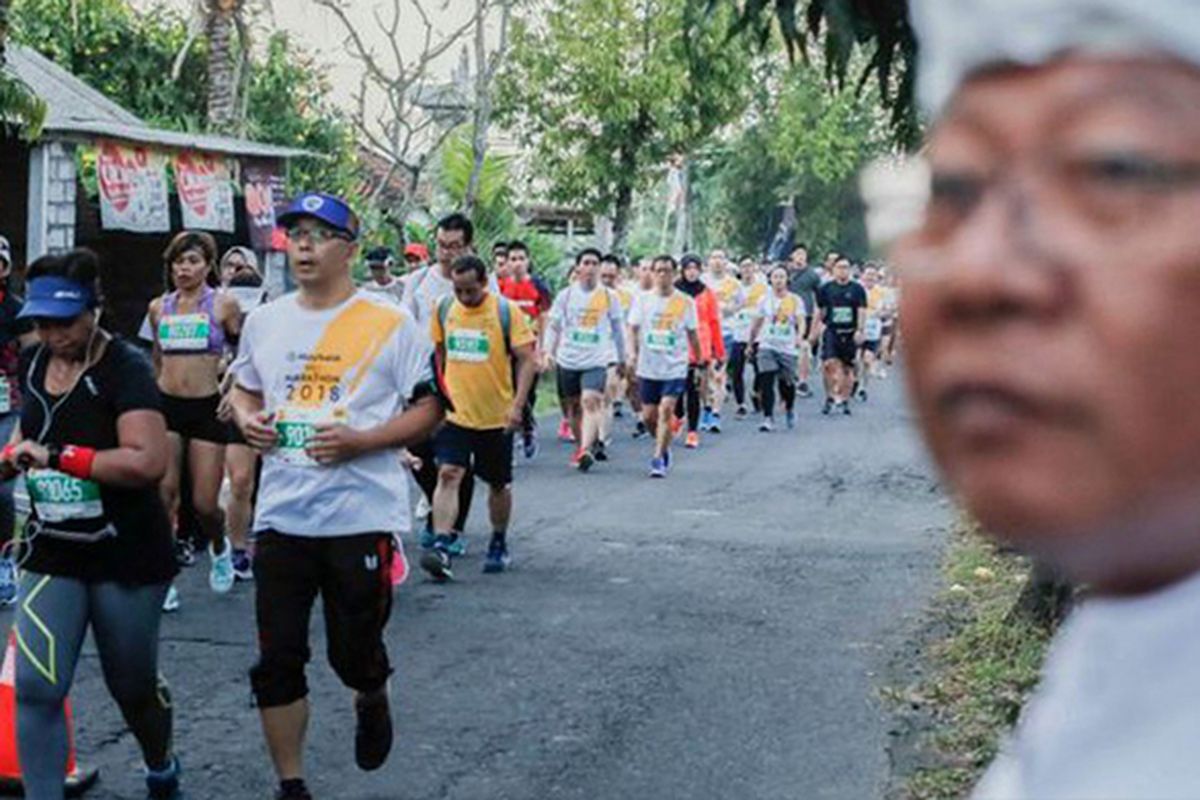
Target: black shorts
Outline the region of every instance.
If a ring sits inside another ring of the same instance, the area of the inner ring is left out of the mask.
[[[465,428],[446,421],[435,435],[434,444],[435,459],[438,465],[452,465],[470,469],[481,479],[493,487],[501,488],[512,484],[513,433],[500,428],[480,430]]]
[[[584,390],[602,394],[606,391],[607,379],[607,368],[600,367],[584,370],[574,370],[558,367],[557,374],[558,394],[564,398],[573,398],[581,396]]]
[[[876,355],[879,352],[880,340],[876,340],[874,341],[865,341],[860,347],[861,352],[869,352]]]
[[[310,659],[309,622],[314,600],[320,595],[325,619],[328,659],[344,685],[361,692],[373,692],[385,684],[391,671],[383,635],[390,614],[392,600],[391,567],[394,543],[390,533],[377,533],[332,537],[305,537],[267,531],[257,534],[254,570],[259,659],[250,672],[251,686],[259,709],[287,705],[308,696],[305,668]]]
[[[216,394],[200,398],[184,398],[161,393],[164,413],[169,431],[187,440],[196,440],[225,445],[228,440],[227,424],[217,419],[217,412],[220,402],[220,396]]]
[[[826,361],[839,360],[852,367],[856,362],[858,348],[854,340],[854,331],[841,332],[831,328],[826,328],[822,342],[822,359]]]
[[[236,423],[230,422],[226,424],[226,444],[231,445],[241,445],[248,446],[248,442],[245,439],[240,429]]]

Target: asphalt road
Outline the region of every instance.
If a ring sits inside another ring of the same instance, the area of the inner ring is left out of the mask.
[[[567,470],[567,446],[548,443],[538,460],[517,470],[517,520],[511,539],[516,568],[501,577],[479,574],[486,508],[480,495],[472,518],[473,552],[457,564],[460,581],[446,587],[425,582],[418,573],[399,589],[388,637],[396,668],[393,686],[397,739],[390,762],[379,773],[362,774],[354,767],[351,699],[325,663],[321,617],[314,614],[313,716],[307,753],[310,785],[317,797],[344,800],[506,799],[765,800],[878,797],[886,781],[886,713],[875,700],[876,676],[935,587],[937,554],[951,513],[938,492],[893,378],[850,418],[821,418],[817,399],[802,401],[798,430],[765,435],[731,419],[696,452],[678,451],[676,468],[665,482],[645,478],[648,444],[629,439],[630,420],[620,421],[612,461],[583,476]],[[176,735],[188,798],[270,798],[273,781],[249,693],[247,670],[255,656],[251,586],[241,585],[228,597],[213,596],[204,584],[206,569],[192,568],[182,577],[183,611],[165,620],[162,661],[176,705]],[[94,650],[88,648],[78,672],[74,695],[81,760],[102,769],[101,784],[87,796],[106,799],[144,797],[136,747],[103,688]]]

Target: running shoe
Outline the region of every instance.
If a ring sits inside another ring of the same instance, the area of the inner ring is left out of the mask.
[[[790,430],[794,429],[796,421],[795,412],[789,409],[786,413],[786,427]]]
[[[699,430],[703,432],[707,432],[711,430],[712,426],[712,412],[708,409],[703,409],[701,416],[701,420],[699,426]]]
[[[672,462],[672,458],[670,449],[668,448],[664,450],[662,458],[665,468],[669,470],[671,466]]]
[[[614,402],[613,409],[613,414],[614,418],[623,418],[624,416],[623,402],[619,400]]]
[[[722,430],[721,425],[721,419],[719,413],[713,412],[709,429],[713,433],[721,433]]]
[[[209,577],[209,584],[212,591],[219,594],[228,593],[233,587],[235,580],[235,571],[232,554],[233,550],[229,539],[224,539],[224,552],[219,556],[214,554],[213,546],[209,546],[208,550],[211,561]]]
[[[847,401],[842,401],[840,404],[843,416],[844,415],[849,417],[852,413],[849,402]]]
[[[813,393],[807,382],[801,382],[797,389],[797,393],[799,397],[807,399],[812,397]]]
[[[446,547],[447,552],[454,558],[460,558],[466,556],[468,547],[468,543],[465,534],[455,531],[450,534],[449,542]]]
[[[561,419],[558,431],[558,437],[560,441],[573,443],[575,441],[575,437],[569,423],[566,419]]]
[[[595,460],[600,462],[604,462],[608,461],[607,447],[605,442],[602,440],[597,440],[592,449],[592,454]]]
[[[483,570],[484,574],[491,574],[505,572],[512,562],[507,549],[506,540],[493,534],[484,562]]]
[[[735,416],[736,420],[744,420],[748,417],[749,413],[748,408],[743,404],[738,406]]]
[[[667,474],[667,468],[663,458],[652,458],[649,473],[649,477],[654,478],[665,478]]]
[[[17,572],[15,562],[10,558],[0,556],[0,606],[8,606],[15,603],[18,595]]]
[[[355,744],[355,759],[359,768],[364,771],[373,771],[385,764],[393,743],[393,727],[386,683],[381,689],[369,694],[359,694],[355,699],[356,721]]]
[[[235,578],[241,581],[249,581],[253,579],[253,568],[252,559],[248,550],[240,548],[234,548],[232,558],[232,562]]]
[[[689,431],[685,440],[685,447],[689,449],[695,449],[699,447],[700,439],[697,431]]]
[[[860,389],[857,395],[857,399],[863,403],[867,403],[868,395],[865,389]]]
[[[181,567],[192,567],[195,563],[195,550],[190,540],[183,538],[177,538],[175,541],[175,554],[177,565]]]
[[[827,397],[824,402],[821,413],[824,415],[828,415],[831,414],[835,404],[832,398]]]
[[[431,527],[426,527],[421,532],[419,536],[419,545],[422,550],[427,550],[433,548],[436,536]]]
[[[453,576],[451,556],[447,550],[451,538],[446,535],[438,535],[433,548],[423,555],[420,562],[421,567],[429,574],[432,579],[438,582],[452,580]]]
[[[161,771],[146,770],[147,797],[151,800],[177,800],[182,797],[179,788],[181,769],[180,763],[177,757],[173,755],[170,764]]]
[[[284,782],[276,792],[275,796],[275,800],[314,800],[303,779],[291,779]]]
[[[178,611],[180,607],[180,597],[176,588],[173,583],[169,588],[163,602],[162,609],[163,613],[170,613]]]
[[[678,437],[680,433],[683,429],[684,423],[682,418],[675,416],[671,422],[671,431],[673,437]]]
[[[768,433],[773,431],[774,427],[773,420],[769,418],[765,418],[760,424],[758,430],[761,432]]]
[[[538,455],[540,448],[537,436],[535,431],[531,430],[523,433],[523,453],[526,460],[533,460]]]
[[[648,431],[643,420],[638,420],[632,435],[632,438],[636,440],[644,438],[648,435]]]
[[[581,472],[586,473],[594,463],[595,459],[591,453],[581,449],[575,453],[571,460],[571,464]]]

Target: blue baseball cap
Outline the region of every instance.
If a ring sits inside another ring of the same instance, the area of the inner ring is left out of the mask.
[[[61,276],[41,276],[29,281],[27,297],[21,310],[18,314],[18,319],[36,318],[53,319],[74,319],[95,305],[95,294],[92,288],[80,282]]]
[[[333,228],[344,232],[357,239],[359,232],[359,221],[357,216],[344,200],[335,196],[323,193],[305,193],[295,198],[287,210],[277,218],[277,225],[285,228],[301,218],[308,217],[318,220]]]

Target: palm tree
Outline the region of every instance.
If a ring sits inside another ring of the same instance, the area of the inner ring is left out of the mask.
[[[192,25],[188,37],[176,58],[173,74],[177,79],[189,50],[202,33],[208,41],[207,67],[208,77],[207,122],[209,130],[223,132],[237,132],[245,118],[245,93],[244,80],[248,77],[250,52],[249,0],[197,0]]]

